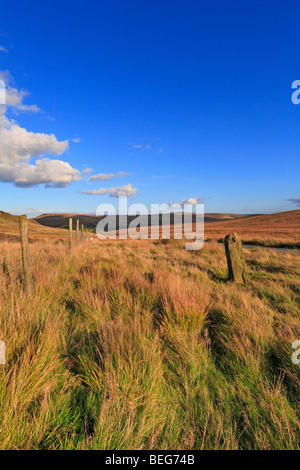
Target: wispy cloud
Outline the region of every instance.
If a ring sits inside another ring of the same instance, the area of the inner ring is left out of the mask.
[[[92,195],[96,195],[100,196],[107,195],[110,197],[119,197],[124,196],[128,197],[135,196],[137,191],[137,188],[133,188],[131,183],[128,184],[123,186],[106,188],[101,188],[98,190],[85,191],[84,189],[81,194]]]
[[[151,145],[149,144],[143,145],[139,144],[135,144],[131,146],[133,147],[131,148],[135,149],[139,149],[143,151],[148,150],[152,149],[151,148]]]
[[[8,53],[8,51],[5,47],[0,45],[0,52],[3,52]]]
[[[291,198],[287,200],[292,203],[293,204],[294,204],[298,207],[300,207],[300,197],[296,197],[298,198]]]
[[[130,147],[135,150],[139,150],[143,152],[150,151],[150,150],[155,153],[160,154],[164,151],[160,142],[162,138],[158,137],[144,136],[145,137],[140,137],[136,139],[138,141],[129,143]]]
[[[177,209],[181,209],[185,206],[190,207],[197,204],[202,204],[206,198],[204,197],[197,198],[193,197],[192,197],[183,200],[179,202],[169,202],[169,208]]]
[[[99,180],[104,181],[108,181],[117,178],[122,178],[120,177],[131,175],[130,173],[122,171],[117,172],[119,173],[102,173],[95,175],[93,175],[89,177],[89,181],[97,181]]]
[[[72,138],[72,142],[76,143],[80,143],[82,141],[81,138],[78,137],[73,139]]]
[[[83,175],[85,175],[90,173],[94,170],[91,168],[86,168],[80,173]]]

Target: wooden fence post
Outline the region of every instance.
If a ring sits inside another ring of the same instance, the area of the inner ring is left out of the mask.
[[[76,224],[76,245],[78,245],[79,241],[79,219],[77,219]]]
[[[83,242],[83,236],[84,224],[81,224],[81,242]]]
[[[28,238],[28,234],[27,215],[21,215],[19,219],[20,225],[21,248],[22,252],[22,266],[23,274],[25,289],[29,292],[31,291],[32,287],[31,269],[30,262],[30,255]]]
[[[71,254],[72,250],[72,218],[69,218],[69,251]]]

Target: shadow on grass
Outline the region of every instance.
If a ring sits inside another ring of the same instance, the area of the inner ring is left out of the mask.
[[[218,275],[211,270],[209,269],[206,270],[209,278],[215,282],[228,283],[233,282],[228,278],[228,274],[227,276],[222,276]]]

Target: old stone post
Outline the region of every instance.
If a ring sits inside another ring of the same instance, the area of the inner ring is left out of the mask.
[[[245,265],[243,257],[242,244],[237,234],[232,232],[225,237],[225,250],[227,259],[229,280],[232,280],[238,283],[246,282],[246,278]]]

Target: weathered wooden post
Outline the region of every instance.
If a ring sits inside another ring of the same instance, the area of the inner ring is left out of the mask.
[[[69,218],[69,251],[71,254],[72,250],[72,240],[73,242],[72,237],[72,218]]]
[[[22,252],[22,268],[25,288],[29,293],[32,288],[31,266],[30,265],[30,255],[28,238],[28,234],[27,215],[21,215],[19,219],[20,225],[21,248]]]
[[[78,245],[79,241],[79,219],[77,219],[76,224],[76,245]]]
[[[229,280],[232,280],[238,283],[246,282],[247,278],[246,274],[242,248],[242,244],[237,234],[232,232],[225,237],[225,250],[227,259],[228,269],[228,274]]]
[[[84,224],[81,224],[81,242],[83,242],[83,238]]]

